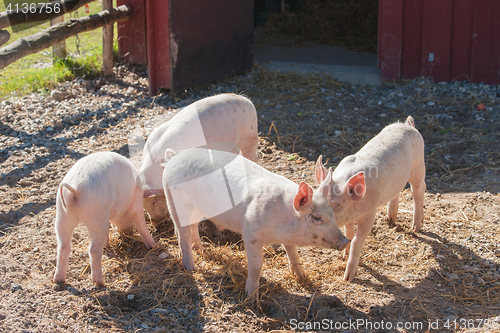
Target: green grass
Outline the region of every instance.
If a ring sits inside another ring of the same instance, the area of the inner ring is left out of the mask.
[[[66,40],[67,58],[63,60],[53,60],[51,47],[35,54],[30,55],[19,60],[0,71],[0,99],[9,96],[22,96],[34,92],[44,92],[55,86],[57,82],[79,78],[94,78],[101,75],[102,59],[102,29],[98,28],[89,32],[80,34],[76,37],[71,37]],[[10,27],[7,29],[11,35],[9,43],[26,36],[36,33],[49,27],[49,22],[32,28],[14,33]],[[83,6],[77,12],[79,17],[95,14],[103,9],[100,2],[95,1],[89,4],[91,14],[86,14]],[[116,23],[115,25],[114,38],[114,53],[118,55]],[[4,1],[0,1],[0,12],[5,11]],[[65,14],[65,20],[70,20],[70,14]],[[71,17],[75,17],[75,12],[71,12]],[[80,52],[78,54],[77,45]]]
[[[438,133],[442,134],[446,134],[452,131],[453,131],[453,129],[449,127],[438,131]]]

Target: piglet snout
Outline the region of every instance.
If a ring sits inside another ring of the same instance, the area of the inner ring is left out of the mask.
[[[338,246],[337,250],[341,251],[343,250],[350,244],[351,240],[347,239],[348,238],[343,237],[340,242],[340,246]]]

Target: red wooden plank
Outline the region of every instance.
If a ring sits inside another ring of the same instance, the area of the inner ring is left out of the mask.
[[[492,83],[495,84],[500,85],[500,38],[497,37],[500,35],[500,3],[498,0],[496,3],[495,1],[494,12],[494,31],[492,35],[493,41],[493,47],[497,54],[497,70],[497,79],[496,83]],[[492,60],[495,61],[495,59]]]
[[[483,0],[474,2],[474,16],[473,31],[471,77],[471,82],[483,82],[489,84],[499,84],[499,77],[500,41],[499,43],[500,25],[499,21],[500,13],[500,7],[497,0]]]
[[[456,80],[460,81],[465,80],[470,80],[471,70],[472,34],[473,28],[474,6],[474,0],[454,0],[452,13],[451,53],[450,66],[450,80]]]
[[[180,0],[169,0],[170,18],[170,33],[172,74],[171,89],[176,90],[186,89],[193,86],[210,82],[251,69],[253,65],[253,0],[219,0],[215,1],[197,0],[184,1]]]
[[[430,77],[436,81],[449,81],[450,77],[450,61],[451,39],[452,5],[452,0],[424,0],[423,15],[422,45],[421,68],[421,74],[426,77]]]
[[[383,12],[382,14],[383,9],[382,2],[385,0],[381,0],[379,1],[378,18],[378,29],[377,48],[378,46],[377,53],[377,66],[380,70],[381,66],[381,38],[380,38],[382,30],[382,22]]]
[[[403,31],[402,44],[401,67],[401,78],[405,79],[406,78],[411,79],[420,76],[421,60],[422,34],[423,4],[423,0],[405,0],[403,6]]]
[[[153,96],[157,94],[160,88],[171,89],[171,76],[170,45],[169,8],[168,1],[160,0],[146,0],[146,20],[147,42],[148,75],[149,87],[149,93]]]
[[[379,51],[379,67],[381,71],[381,75],[382,79],[388,81],[395,80],[399,81],[401,77],[401,59],[402,37],[403,13],[403,0],[380,0],[379,5]]]
[[[128,63],[145,65],[147,63],[146,52],[146,32],[145,9],[145,0],[117,0],[117,6],[125,4],[130,6],[134,10],[133,15],[130,19],[118,23],[118,41],[119,53],[124,59]]]

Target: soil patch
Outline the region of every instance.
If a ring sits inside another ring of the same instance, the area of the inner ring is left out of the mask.
[[[403,325],[399,331],[426,331],[430,322],[437,322],[442,332],[447,321],[470,331],[487,329],[489,325],[500,325],[500,202],[499,187],[500,91],[494,86],[464,83],[436,84],[424,78],[376,88],[342,84],[318,75],[304,76],[272,73],[256,68],[248,73],[176,94],[164,94],[148,99],[145,73],[142,68],[117,67],[115,79],[95,81],[78,80],[62,84],[59,89],[69,96],[61,102],[55,102],[49,96],[33,95],[0,102],[0,332],[153,332],[219,332],[223,331],[256,332],[275,330],[351,330],[341,326],[350,321],[382,322]],[[194,253],[198,272],[190,275],[183,270],[176,238],[170,220],[149,229],[160,246],[148,252],[137,234],[125,238],[112,229],[103,260],[106,288],[94,288],[91,282],[88,255],[88,233],[82,225],[75,230],[66,286],[60,287],[51,283],[55,267],[56,243],[54,231],[55,197],[58,184],[76,160],[93,152],[109,150],[134,158],[128,139],[133,130],[141,130],[147,136],[159,119],[168,119],[181,108],[201,98],[224,92],[242,93],[251,98],[258,112],[260,136],[259,153],[261,166],[298,182],[305,181],[314,185],[314,163],[321,153],[333,168],[345,157],[354,153],[386,125],[412,115],[426,142],[427,192],[425,196],[425,220],[422,232],[410,233],[413,202],[408,188],[401,193],[398,221],[389,225],[384,206],[379,209],[375,225],[364,247],[358,274],[353,283],[342,281],[346,261],[340,252],[310,247],[300,248],[300,254],[309,278],[299,281],[289,273],[285,251],[281,246],[270,245],[265,248],[265,263],[260,282],[260,304],[250,304],[245,300],[246,258],[239,236],[218,231],[208,223],[201,226],[204,244],[204,253]]]

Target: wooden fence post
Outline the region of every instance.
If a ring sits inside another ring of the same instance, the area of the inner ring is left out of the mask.
[[[52,46],[53,56],[54,60],[59,59],[57,58],[63,59],[65,58],[67,54],[66,49],[66,44],[65,40],[62,40],[62,41]],[[64,22],[64,15],[61,15],[61,16],[54,18],[50,20],[50,26],[52,26],[58,23]]]
[[[113,23],[110,24],[103,27],[103,75],[104,77],[113,75]],[[102,0],[103,10],[108,10],[113,8],[113,0]]]

